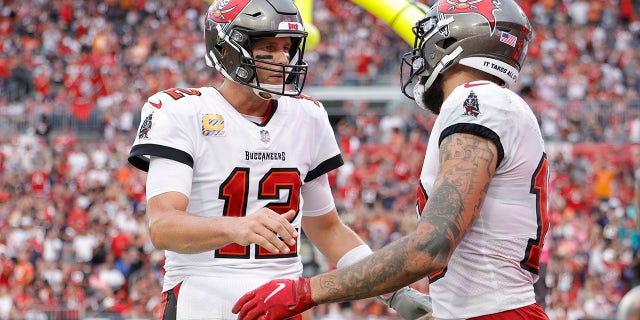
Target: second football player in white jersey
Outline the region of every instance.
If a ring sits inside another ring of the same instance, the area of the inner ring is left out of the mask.
[[[440,297],[434,302],[434,315],[443,319],[469,318],[481,314],[489,314],[530,305],[536,300],[530,287],[538,278],[539,260],[545,235],[549,227],[546,193],[548,165],[541,134],[534,114],[522,99],[513,92],[492,82],[481,80],[458,86],[443,103],[430,136],[420,181],[418,212],[422,212],[437,177],[441,160],[441,141],[454,134],[465,133],[484,138],[492,142],[497,148],[496,168],[476,221],[454,251],[445,269],[430,275],[430,294]]]

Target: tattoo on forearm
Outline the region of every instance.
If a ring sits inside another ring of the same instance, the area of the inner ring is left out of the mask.
[[[380,250],[380,254],[371,257],[366,264],[359,263],[353,266],[349,267],[349,272],[342,277],[333,273],[325,274],[321,275],[320,280],[321,287],[332,295],[331,299],[322,303],[361,299],[367,297],[371,297],[373,292],[377,286],[392,278],[403,277],[406,262],[408,258],[408,243],[409,239],[405,237]]]
[[[429,196],[427,206],[420,222],[421,226],[415,232],[381,249],[363,263],[359,263],[344,270],[321,275],[320,284],[322,289],[332,296],[322,303],[360,299],[383,293],[379,290],[391,288],[391,284],[403,282],[407,285],[407,279],[413,282],[445,266],[454,249],[471,227],[479,215],[482,202],[487,191],[496,165],[496,149],[489,140],[469,134],[453,134],[443,140],[440,146],[440,155],[441,169]],[[465,210],[468,206],[471,210],[471,214]]]

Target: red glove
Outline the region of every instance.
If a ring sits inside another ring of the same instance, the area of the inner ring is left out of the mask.
[[[297,280],[273,280],[247,293],[238,300],[232,308],[232,312],[238,315],[238,320],[277,320],[290,318],[307,310],[317,305],[311,298],[310,281],[306,278],[301,277]]]

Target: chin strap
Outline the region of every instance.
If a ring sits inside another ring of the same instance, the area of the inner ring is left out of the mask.
[[[417,83],[416,83],[413,89],[413,96],[415,101],[420,108],[424,109],[428,109],[424,102],[423,96],[425,92],[425,85],[419,82]]]
[[[276,100],[282,96],[282,95],[264,91],[257,88],[252,88],[253,92],[259,97],[265,100]],[[274,91],[278,90],[282,90],[282,85],[278,85],[262,84],[261,87]]]

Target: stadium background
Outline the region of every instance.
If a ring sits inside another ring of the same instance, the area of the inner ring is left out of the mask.
[[[0,1],[0,319],[150,319],[158,312],[163,254],[150,246],[144,214],[144,176],[125,162],[139,119],[138,111],[148,96],[165,88],[209,86],[218,83],[220,77],[204,66],[201,16],[208,4],[202,0]],[[539,120],[551,159],[550,209],[553,225],[546,244],[546,310],[552,319],[612,319],[621,296],[640,282],[640,238],[637,217],[640,194],[640,29],[638,0],[519,0],[534,25],[535,35],[518,90],[532,106]],[[434,116],[419,110],[398,92],[399,57],[410,47],[385,21],[347,0],[314,0],[312,18],[322,40],[305,56],[311,67],[305,91],[326,104],[347,164],[331,175],[335,196],[342,216],[375,250],[410,230],[416,225],[412,198]],[[396,319],[395,314],[372,298],[355,302],[316,307],[316,319]],[[305,242],[303,252],[306,275],[331,267]],[[414,284],[417,289],[428,290],[425,281]]]

